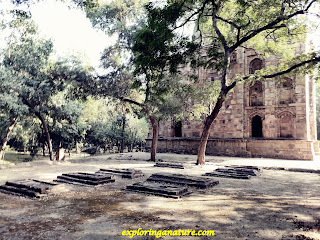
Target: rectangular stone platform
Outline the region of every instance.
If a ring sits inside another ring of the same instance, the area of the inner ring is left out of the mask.
[[[179,174],[162,173],[160,174],[153,174],[146,180],[148,181],[159,182],[172,184],[185,185],[193,187],[200,188],[204,189],[212,187],[220,183],[218,182],[220,181],[213,180],[209,178],[192,176]]]
[[[261,169],[259,167],[255,166],[249,166],[233,165],[228,165],[223,167],[237,169],[242,169],[253,170],[259,172],[261,172]]]
[[[108,183],[116,181],[115,180],[113,176],[109,174],[100,174],[96,173],[92,174],[91,173],[87,173],[77,172],[79,173],[75,173],[61,174],[63,175],[57,177],[57,180],[54,181],[65,183],[74,184],[95,185],[98,185]]]
[[[217,168],[214,172],[206,173],[202,176],[219,177],[227,178],[242,179],[249,179],[253,176],[255,176],[259,175],[260,168],[249,166],[242,166],[244,167],[238,166],[234,166],[236,167],[221,168]]]
[[[170,185],[153,183],[149,182],[140,182],[128,186],[127,185],[126,190],[147,194],[166,197],[170,198],[174,198],[177,199],[187,195],[191,194],[192,192],[188,190],[188,188],[184,186],[174,186]]]
[[[145,176],[144,175],[141,170],[129,169],[101,169],[95,173],[102,174],[110,174],[115,176],[119,176],[119,177],[132,179],[137,178]]]
[[[184,169],[184,166],[181,164],[175,164],[164,162],[158,162],[153,166],[156,167],[171,168]]]
[[[7,181],[5,185],[0,186],[0,192],[10,194],[21,196],[25,196],[35,198],[39,198],[46,195],[47,193],[52,187],[57,185],[56,183],[52,183],[31,179],[26,179],[22,180],[12,181]]]

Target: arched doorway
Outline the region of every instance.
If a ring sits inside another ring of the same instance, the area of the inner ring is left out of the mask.
[[[259,116],[257,115],[252,118],[252,137],[259,138],[263,137],[262,130],[262,118]]]
[[[177,137],[182,137],[182,122],[180,121],[176,122],[175,121],[174,130],[174,136]]]

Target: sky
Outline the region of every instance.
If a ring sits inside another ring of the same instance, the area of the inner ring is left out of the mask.
[[[71,5],[70,0],[66,0],[67,4],[61,1],[51,0],[45,0],[30,6],[32,17],[39,27],[40,32],[48,38],[52,39],[56,52],[60,56],[76,53],[75,54],[79,53],[85,56],[88,63],[97,68],[98,68],[101,53],[108,45],[112,40],[101,31],[92,28],[90,21],[86,18],[85,13],[78,9],[68,7],[67,5]],[[6,8],[6,2],[11,2],[8,0],[0,0],[0,8]],[[311,38],[319,39],[319,32],[315,31]],[[317,48],[319,48],[320,42],[316,41]],[[315,9],[319,11],[319,6]]]
[[[61,1],[51,0],[47,0],[31,5],[28,10],[32,13],[32,18],[38,26],[41,35],[52,40],[54,44],[55,51],[58,56],[62,56],[74,54],[84,56],[85,61],[97,69],[100,64],[99,62],[102,51],[109,45],[112,40],[100,30],[94,29],[93,28],[90,22],[86,17],[85,13],[79,9],[69,8],[66,3],[62,3]],[[0,9],[11,9],[12,7],[8,0],[0,0]]]
[[[99,67],[99,61],[101,53],[110,41],[108,36],[107,36],[101,31],[92,28],[90,21],[86,18],[85,13],[78,9],[74,9],[70,8],[64,3],[53,0],[47,0],[34,5],[30,7],[32,17],[39,27],[40,32],[47,37],[52,39],[58,55],[77,53],[84,54],[87,58],[88,62],[95,67]]]

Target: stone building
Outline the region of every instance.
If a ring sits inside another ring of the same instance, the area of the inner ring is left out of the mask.
[[[229,93],[219,114],[212,125],[207,146],[206,154],[211,155],[276,158],[313,160],[319,150],[316,133],[315,86],[314,80],[307,75],[298,74],[292,77],[281,77],[274,79],[256,81],[253,85],[245,84],[239,84]],[[196,154],[203,125],[202,121],[193,121],[186,119],[180,122],[168,121],[160,124],[158,148],[158,152],[170,152]],[[265,67],[277,64],[277,57],[260,58],[253,49],[241,49],[237,50],[230,58],[230,66],[227,79],[232,79],[236,74],[247,75]],[[218,72],[201,69],[199,73],[200,81],[215,81],[219,76]],[[295,48],[297,53],[305,52],[305,44],[301,43]],[[147,139],[147,145],[151,146],[151,140]]]

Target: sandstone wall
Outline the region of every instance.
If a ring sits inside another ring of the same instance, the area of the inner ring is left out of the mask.
[[[315,141],[297,140],[263,140],[241,139],[209,139],[206,151],[206,155],[241,157],[271,158],[299,160],[314,160],[315,155],[314,150],[314,145],[318,146],[319,142]],[[160,138],[158,144],[158,152],[168,152],[186,154],[197,154],[199,142],[199,138]],[[150,151],[151,139],[147,139],[147,151]]]

